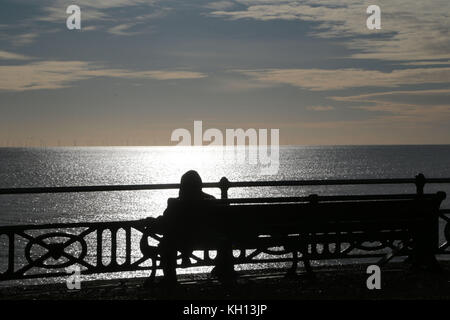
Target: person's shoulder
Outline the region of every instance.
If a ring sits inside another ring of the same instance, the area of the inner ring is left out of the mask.
[[[204,193],[203,191],[203,199],[208,200],[216,199],[214,196],[207,193]]]
[[[178,197],[176,198],[168,198],[167,200],[167,204],[168,206],[179,201],[181,199]]]
[[[178,207],[180,199],[178,198],[168,198],[167,202],[167,206],[165,210],[164,209],[164,214],[166,214],[173,209]]]

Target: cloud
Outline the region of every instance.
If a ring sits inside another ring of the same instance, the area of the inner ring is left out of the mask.
[[[30,57],[23,55],[0,50],[0,60],[27,60],[31,59]]]
[[[435,60],[433,61],[419,61],[407,62],[401,63],[401,65],[414,66],[431,66],[446,65],[450,65],[450,60],[446,61]]]
[[[450,67],[445,68],[419,68],[395,70],[388,72],[383,72],[374,70],[354,69],[337,69],[333,70],[325,69],[277,69],[255,70],[243,70],[237,71],[261,82],[276,84],[286,84],[315,91],[336,90],[359,87],[397,87],[403,85],[409,85],[439,83],[450,83]]]
[[[148,14],[144,14],[130,18],[123,18],[115,21],[126,21],[125,23],[117,24],[107,30],[107,32],[118,36],[130,36],[145,33],[147,34],[153,32],[152,27],[147,24],[150,20],[157,19],[164,17],[172,10],[169,8],[162,8],[154,11]],[[128,31],[133,28],[136,31]],[[136,30],[139,25],[140,29]]]
[[[187,79],[198,79],[207,77],[207,75],[203,73],[198,72],[182,71],[173,71],[161,70],[158,70],[154,71],[144,71],[139,73],[140,78],[150,78],[160,80],[166,80]]]
[[[336,109],[332,106],[309,106],[307,107],[306,108],[306,109],[314,111],[328,111]]]
[[[37,21],[41,21],[52,22],[62,24],[62,26],[65,26],[65,22],[68,16],[69,16],[66,12],[67,4],[62,5],[56,4],[53,6],[44,7],[45,15],[37,18]],[[100,10],[93,8],[90,6],[81,6],[77,4],[80,8],[81,12],[81,22],[82,28],[86,21],[101,20],[106,20],[109,18],[108,15]]]
[[[150,20],[165,17],[172,8],[158,6],[159,0],[98,0],[94,1],[88,0],[79,0],[75,3],[81,8],[81,26],[83,31],[102,30],[118,36],[127,36],[149,31],[146,25]],[[68,16],[66,10],[69,4],[64,0],[48,0],[42,7],[42,14],[23,21],[19,24],[12,25],[2,28],[0,24],[0,29],[6,29],[6,33],[0,34],[1,37],[5,38],[15,45],[27,45],[35,41],[39,35],[49,32],[49,27],[41,22],[46,22],[54,24],[51,28],[50,32],[65,30],[65,22]],[[38,29],[40,33],[32,32],[11,36],[11,30],[18,29],[23,33],[23,29],[32,30]],[[136,16],[135,13],[131,15],[127,15],[125,10],[130,9],[130,13],[135,11],[137,7],[144,13]],[[126,30],[139,25],[146,29],[132,32]],[[121,9],[119,13],[116,9]]]
[[[31,43],[35,41],[38,37],[39,36],[38,33],[34,32],[29,32],[27,33],[16,35],[10,38],[13,45],[18,46],[26,45]]]
[[[122,69],[99,68],[96,64],[82,61],[43,61],[22,65],[0,66],[0,74],[3,74],[0,78],[0,90],[11,91],[20,91],[46,89],[57,89],[71,86],[72,82],[99,77],[107,77],[129,79],[156,79],[154,80],[198,79],[206,77],[207,75],[199,72],[172,70],[155,70],[137,71]]]
[[[88,0],[77,0],[77,4],[81,7],[91,7],[99,9],[107,9],[112,8],[127,7],[141,5],[152,5],[158,2],[158,0],[98,0],[94,1]],[[56,0],[57,3],[67,4],[67,1],[63,0]]]
[[[136,23],[127,23],[125,24],[120,24],[109,29],[108,30],[109,33],[116,35],[121,35],[119,36],[126,35],[135,35],[140,33],[138,32],[136,32],[126,31],[136,26]]]
[[[450,88],[446,89],[437,89],[415,90],[408,90],[386,91],[373,93],[356,95],[350,96],[336,96],[332,97],[334,100],[351,102],[352,101],[360,101],[376,97],[390,96],[397,95],[403,95],[407,96],[416,95],[435,96],[442,95],[450,97]]]
[[[75,3],[81,8],[82,21],[105,20],[114,20],[120,23],[117,16],[114,16],[110,9],[124,8],[128,7],[145,6],[153,7],[159,0],[98,0],[94,1],[88,0],[79,0]],[[50,4],[45,7],[46,15],[38,19],[42,21],[48,21],[60,23],[61,21],[65,21],[67,17],[66,9],[69,4],[64,0],[55,0]]]
[[[385,119],[390,119],[401,120],[405,122],[418,123],[436,123],[445,120],[450,120],[450,103],[445,104],[439,101],[450,101],[450,89],[408,90],[381,92],[348,96],[333,96],[331,99],[342,102],[349,102],[353,104],[359,104],[350,108],[363,110],[371,112],[383,113]]]
[[[393,91],[396,87],[428,84],[450,84],[450,67],[425,68],[402,69],[384,72],[374,70],[354,69],[277,69],[255,70],[237,70],[259,83],[276,85],[289,85],[313,91],[341,90],[366,87],[388,88],[388,91],[361,94],[349,96],[336,96],[327,97],[335,101],[347,104],[343,112],[348,115],[351,109],[363,110],[369,113],[364,118],[348,122],[336,121],[314,123],[313,126],[344,126],[354,122],[380,126],[387,122],[397,126],[431,125],[450,121],[450,92],[450,88],[417,90],[409,89]],[[318,111],[329,111],[339,107],[336,105],[307,106],[307,110]]]
[[[94,26],[92,25],[93,26],[83,27],[82,30],[85,31],[91,31],[99,29],[96,27],[98,26]]]
[[[409,89],[395,91],[391,89],[396,87],[426,84],[450,84],[450,68],[419,68],[395,70],[391,72],[357,69],[339,69],[335,70],[313,69],[279,69],[248,71],[239,71],[259,82],[275,85],[290,85],[314,91],[341,90],[359,87],[372,87],[389,88],[389,91],[354,95],[350,96],[335,96],[329,97],[335,101],[348,103],[346,114],[351,109],[363,110],[377,115],[375,118],[371,117],[370,123],[374,124],[383,121],[390,121],[399,124],[423,124],[442,123],[442,121],[450,121],[450,102],[450,88],[438,89],[414,90]],[[332,110],[334,106],[311,106],[306,108],[315,111],[325,111]]]
[[[216,1],[214,2],[210,2],[204,6],[205,8],[217,10],[223,10],[228,9],[234,6],[235,5],[233,2],[229,1]]]
[[[371,1],[349,0],[306,0],[292,1],[260,0],[236,0],[246,7],[236,10],[217,10],[210,12],[212,16],[233,20],[242,19],[251,19],[264,21],[275,20],[296,20],[314,22],[312,35],[321,38],[346,38],[344,44],[357,51],[352,57],[357,58],[366,58],[393,60],[409,60],[444,59],[450,57],[450,20],[448,14],[450,10],[450,1],[446,0],[415,1],[403,0],[391,1],[383,0]],[[366,26],[366,8],[373,3],[381,7],[381,30],[368,30]]]

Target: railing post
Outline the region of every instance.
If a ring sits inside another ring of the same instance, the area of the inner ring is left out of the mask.
[[[228,190],[230,186],[230,182],[229,181],[226,177],[222,177],[219,183],[221,191],[221,199],[228,199]]]
[[[97,230],[97,253],[97,263],[96,267],[99,269],[103,268],[104,267],[103,262],[103,238],[102,240],[103,234],[103,228],[99,227]]]
[[[127,265],[127,266],[131,264],[132,246],[131,239],[131,231],[132,231],[130,226],[129,226],[125,229],[126,231],[126,256],[125,265]]]
[[[421,173],[419,173],[415,178],[416,191],[418,195],[423,195],[424,193],[424,188],[426,181],[426,180],[425,176]]]
[[[111,258],[110,265],[115,266],[117,266],[117,236],[118,228],[114,227],[112,228],[110,228],[111,236]]]
[[[15,234],[14,232],[10,232],[7,236],[8,236],[8,267],[6,273],[10,273],[10,274],[14,273],[14,269],[15,251]]]

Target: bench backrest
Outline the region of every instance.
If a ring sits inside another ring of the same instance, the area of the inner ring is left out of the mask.
[[[353,196],[335,196],[321,197],[317,196],[290,198],[236,199],[218,200],[188,201],[176,199],[169,199],[167,209],[164,215],[167,223],[172,232],[177,234],[181,237],[188,236],[198,238],[212,236],[216,234],[227,234],[233,236],[258,235],[278,233],[325,232],[372,232],[384,230],[404,229],[413,230],[426,228],[431,231],[436,228],[437,235],[437,220],[439,207],[446,194],[439,192],[435,194],[424,194]]]

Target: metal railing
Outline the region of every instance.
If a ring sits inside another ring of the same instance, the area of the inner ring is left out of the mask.
[[[74,265],[81,266],[83,274],[152,270],[153,276],[160,267],[156,252],[148,252],[155,249],[162,236],[152,229],[152,220],[137,220],[133,221],[63,223],[38,225],[0,226],[0,241],[3,235],[4,247],[7,252],[0,252],[4,268],[0,270],[0,281],[18,279],[61,276],[67,275],[65,268]],[[224,177],[218,183],[203,183],[204,188],[220,188],[222,199],[228,199],[228,191],[232,188],[255,187],[286,187],[309,186],[354,185],[390,185],[411,184],[415,185],[417,194],[423,194],[425,185],[430,184],[450,184],[450,178],[426,178],[422,173],[413,178],[385,179],[294,180],[276,181],[251,181],[233,182]],[[125,185],[19,188],[8,188],[0,189],[0,195],[70,193],[178,189],[180,184],[146,184],[144,185]],[[283,262],[289,261],[288,252],[267,250],[247,254],[240,251],[237,263]],[[355,253],[351,254],[352,250],[365,247],[361,244],[354,244],[333,255],[328,251],[323,254],[316,253],[315,259],[378,257],[384,254],[371,249],[368,254]],[[443,226],[440,237],[443,241],[436,250],[436,254],[450,254],[450,209],[440,209],[439,217]],[[191,255],[194,262],[193,267],[213,264],[211,253],[207,251]],[[380,248],[391,249],[391,244],[385,242]],[[125,236],[121,242],[118,237],[120,231]],[[263,258],[255,260],[256,254],[264,254]],[[19,239],[25,248],[19,248]],[[107,264],[104,260],[105,256],[110,260]],[[149,240],[154,245],[148,246]],[[143,246],[144,238],[147,245]],[[105,238],[105,232],[110,235]]]
[[[245,181],[231,182],[224,176],[219,182],[211,183],[203,183],[203,188],[220,188],[222,198],[228,198],[228,190],[231,188],[254,187],[276,187],[299,186],[352,185],[378,185],[385,184],[389,185],[408,184],[415,184],[418,193],[423,193],[424,186],[427,184],[450,184],[450,178],[426,178],[423,174],[419,174],[414,178],[396,178],[374,179],[333,179],[311,180],[293,180],[271,181]],[[36,194],[69,193],[92,192],[125,191],[154,190],[179,189],[180,184],[151,184],[129,185],[110,185],[88,186],[54,187],[39,187],[17,188],[0,188],[0,195],[13,194]]]

